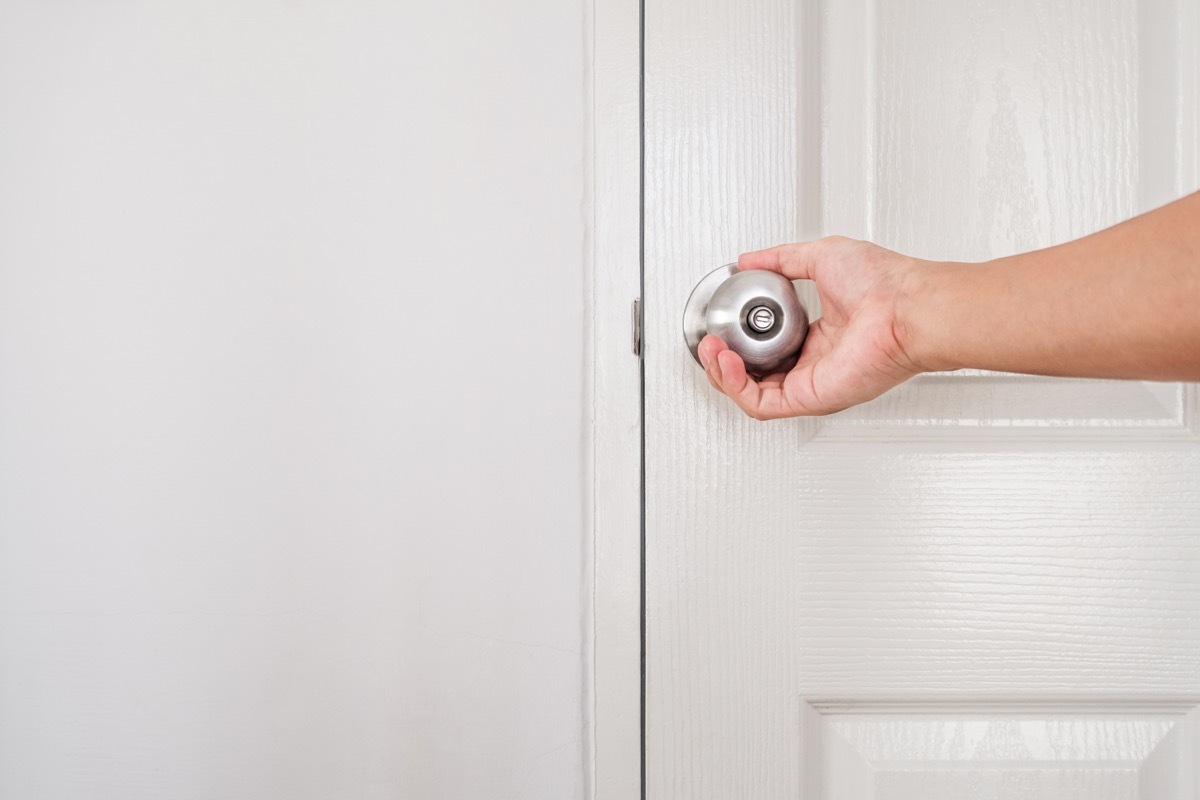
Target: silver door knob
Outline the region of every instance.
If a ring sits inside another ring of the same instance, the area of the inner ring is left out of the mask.
[[[728,264],[706,275],[693,290],[685,307],[683,325],[685,341],[697,363],[699,342],[708,334],[716,335],[743,358],[749,373],[760,376],[790,368],[799,353],[808,330],[808,316],[792,282],[778,273],[762,270],[739,271],[736,264]]]

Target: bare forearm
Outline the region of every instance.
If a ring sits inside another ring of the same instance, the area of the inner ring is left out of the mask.
[[[911,336],[914,359],[931,369],[975,368],[1051,375],[1200,381],[1200,196],[1199,192],[1104,231],[1052,248],[974,265],[939,265],[913,278],[905,294],[904,323]]]

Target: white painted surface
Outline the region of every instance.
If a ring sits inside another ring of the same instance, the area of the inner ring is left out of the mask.
[[[594,259],[592,265],[589,387],[585,395],[591,399],[590,459],[590,512],[594,576],[592,615],[593,631],[589,708],[593,716],[593,797],[597,800],[626,800],[640,796],[641,778],[641,420],[640,363],[631,348],[631,299],[640,296],[640,67],[640,0],[603,0],[593,5],[593,132]]]
[[[1093,701],[1055,709],[1018,709],[1009,704],[992,704],[986,711],[962,712],[963,703],[921,708],[804,708],[805,717],[818,716],[815,741],[803,749],[802,770],[821,773],[819,797],[840,800],[902,800],[918,797],[928,800],[1001,800],[1005,798],[1069,798],[1081,800],[1194,797],[1197,720],[1200,713],[1193,704],[1169,704],[1134,714]]]
[[[839,2],[650,0],[646,9],[646,297],[647,777],[649,798],[835,798],[1200,798],[1195,710],[1200,693],[1200,441],[1195,387],[1106,382],[1058,382],[979,373],[928,376],[859,410],[821,420],[755,423],[713,392],[680,341],[680,312],[696,279],[744,250],[828,232],[868,237],[918,255],[969,259],[1004,254],[1076,236],[1196,187],[1196,10],[1188,2]]]
[[[13,2],[0,3],[0,798],[566,798],[583,796],[582,376],[585,232],[585,18],[582,4],[532,0],[504,6],[353,2]]]

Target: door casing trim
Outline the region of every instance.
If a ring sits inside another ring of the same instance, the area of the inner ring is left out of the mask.
[[[642,163],[642,0],[591,0],[589,16],[590,97],[587,182],[592,236],[587,255],[585,402],[587,408],[584,475],[586,553],[584,613],[585,795],[593,800],[628,800],[642,796],[642,446],[641,359],[630,349],[630,301],[641,297]]]

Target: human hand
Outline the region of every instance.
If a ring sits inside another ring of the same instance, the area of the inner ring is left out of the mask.
[[[739,256],[739,269],[763,269],[778,272],[790,279],[813,279],[821,301],[822,317],[810,326],[799,360],[790,371],[767,376],[757,381],[748,375],[742,358],[715,335],[706,336],[699,345],[699,357],[711,384],[732,399],[748,415],[759,420],[829,414],[870,400],[925,370],[912,356],[911,333],[904,310],[913,276],[936,266],[865,242],[841,237],[828,237],[813,242],[783,245]]]

